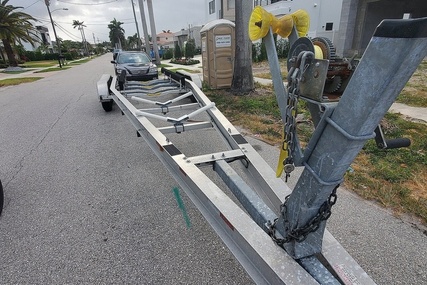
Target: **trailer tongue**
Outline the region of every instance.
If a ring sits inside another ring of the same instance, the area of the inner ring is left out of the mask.
[[[326,222],[336,201],[336,191],[346,171],[367,140],[375,138],[380,121],[427,53],[427,18],[409,20],[386,20],[379,25],[360,61],[340,59],[333,55],[329,41],[319,39],[315,41],[299,37],[297,27],[292,27],[289,37],[291,42],[290,67],[287,88],[283,84],[274,45],[272,23],[255,21],[258,28],[268,31],[259,35],[265,40],[276,95],[284,124],[284,140],[278,171],[274,171],[240,133],[193,82],[186,77],[184,87],[180,83],[177,97],[169,98],[170,91],[153,96],[133,84],[119,84],[118,77],[103,75],[98,83],[98,95],[102,103],[113,102],[117,105],[168,170],[255,282],[259,284],[376,284],[325,228]],[[295,129],[296,101],[300,99],[307,101],[316,126],[313,136],[304,151],[300,146]],[[198,133],[190,138],[209,147],[207,131],[216,133],[224,143],[224,148],[193,155],[183,153],[190,143],[189,134]],[[286,176],[290,175],[294,166],[303,166],[304,170],[292,191],[280,177],[282,165]],[[217,183],[205,171],[208,165],[224,182]],[[172,139],[178,134],[185,139],[183,147]],[[398,141],[395,146],[406,146],[408,142]],[[272,19],[262,13],[261,19]],[[157,83],[170,85],[170,81]]]

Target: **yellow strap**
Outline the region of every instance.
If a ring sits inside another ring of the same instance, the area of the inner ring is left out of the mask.
[[[284,163],[283,165],[284,160],[288,157],[287,144],[285,141],[285,139],[283,139],[283,144],[281,148],[278,162],[276,172],[276,177],[278,178],[282,175],[284,168]]]

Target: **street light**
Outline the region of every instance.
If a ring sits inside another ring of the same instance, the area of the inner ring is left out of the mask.
[[[59,9],[55,9],[50,12],[52,13],[58,10],[66,10],[67,12],[68,8],[57,8]]]
[[[61,53],[60,43],[59,43],[55,28],[55,27],[51,14],[50,7],[49,9],[50,4],[50,0],[45,0],[45,3],[47,7],[48,12],[53,29],[54,34],[57,45],[59,55],[58,59],[59,67],[62,68],[61,57],[62,56]],[[68,10],[68,8],[63,8],[61,9],[56,9],[51,12],[53,12],[57,10]]]

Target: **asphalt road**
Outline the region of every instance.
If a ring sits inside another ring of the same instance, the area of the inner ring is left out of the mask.
[[[0,284],[252,284],[251,280],[187,197],[181,193],[192,226],[187,226],[172,190],[177,184],[142,139],[137,137],[133,127],[117,108],[106,114],[97,99],[96,83],[102,74],[113,72],[110,60],[113,55],[109,54],[68,70],[49,74],[46,78],[32,83],[0,89],[0,175],[5,191],[5,206],[0,222]],[[327,226],[330,231],[378,284],[427,284],[427,234],[410,224],[394,217],[386,211],[340,188],[338,201]],[[277,149],[255,139],[247,137],[271,165],[276,165]],[[188,144],[190,149],[195,145],[192,139]],[[296,173],[289,185],[295,183]]]

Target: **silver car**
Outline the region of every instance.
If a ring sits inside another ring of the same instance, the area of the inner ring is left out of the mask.
[[[126,72],[126,80],[131,81],[145,81],[159,78],[158,77],[158,69],[156,65],[152,61],[151,57],[144,52],[133,52],[123,51],[118,53],[116,59],[110,62],[114,63],[116,75],[119,76],[122,72]]]

